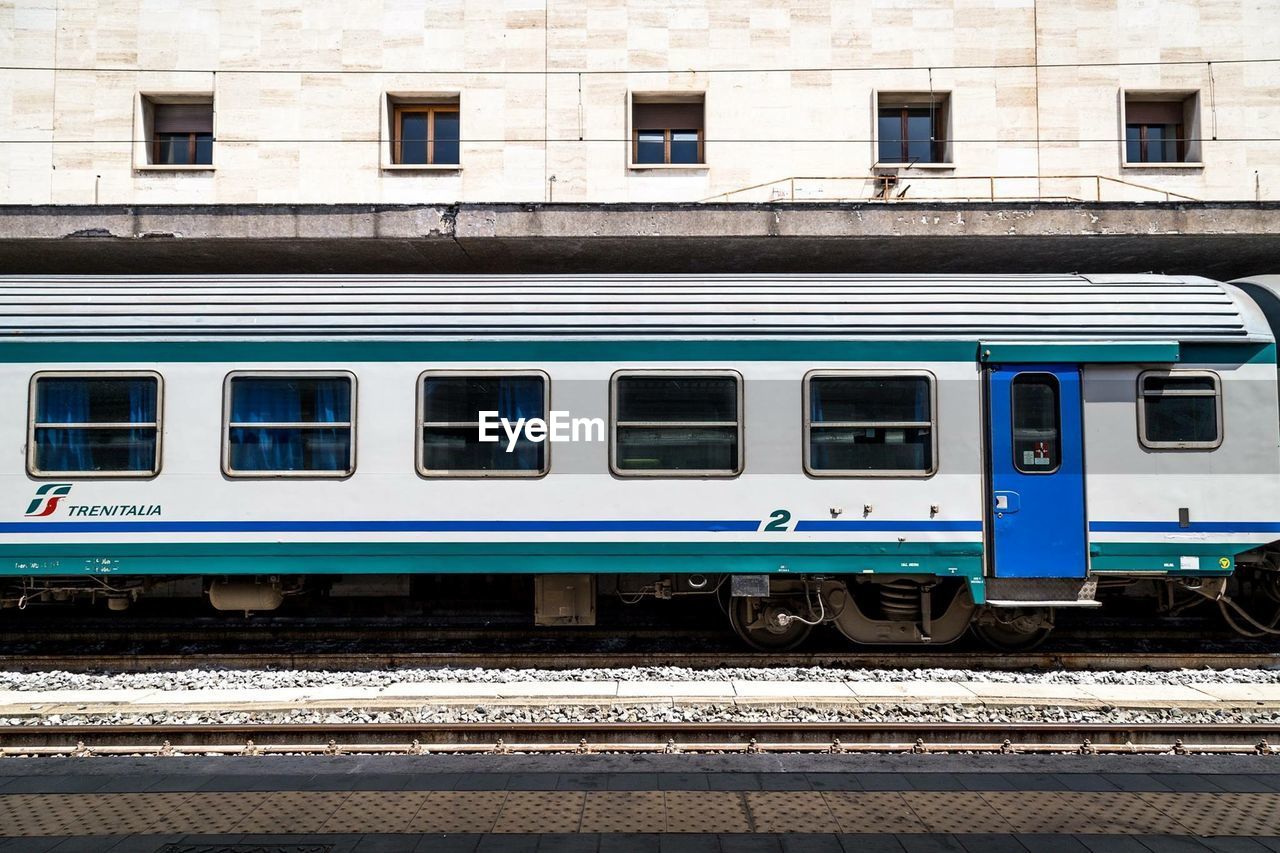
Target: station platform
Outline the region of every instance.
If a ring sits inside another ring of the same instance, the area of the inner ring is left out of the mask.
[[[1280,756],[725,755],[432,755],[423,756],[7,758],[0,762],[0,851],[74,851],[338,853],[342,851],[670,851],[772,851],[1029,853],[1159,853],[1183,851],[1280,852]]]

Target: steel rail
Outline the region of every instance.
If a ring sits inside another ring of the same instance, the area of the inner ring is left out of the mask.
[[[525,752],[914,752],[969,752],[1169,753],[1244,752],[1269,755],[1280,734],[1280,723],[1251,724],[1062,722],[1011,723],[971,722],[608,722],[534,723],[309,723],[102,725],[0,725],[0,756],[212,753],[250,755],[274,753],[397,753],[456,752],[501,754]]]

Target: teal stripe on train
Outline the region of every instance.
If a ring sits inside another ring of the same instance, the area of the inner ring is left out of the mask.
[[[321,543],[237,543],[73,544],[6,545],[0,548],[0,575],[38,576],[99,575],[167,575],[477,573],[650,573],[673,572],[726,573],[874,573],[921,574],[977,578],[982,574],[981,542],[921,543],[797,543],[790,545],[763,543]]]
[[[730,340],[565,340],[476,341],[364,340],[60,341],[0,340],[0,362],[37,364],[162,362],[313,362],[331,364],[358,362],[435,362],[468,361],[518,362],[773,361],[814,361],[979,362],[979,341],[734,339]],[[1182,344],[1179,359],[1184,363],[1276,363],[1275,344]],[[1060,356],[1084,363],[1146,362],[1132,343],[1096,343],[1059,349]]]

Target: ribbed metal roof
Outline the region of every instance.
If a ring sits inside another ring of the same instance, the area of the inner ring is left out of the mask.
[[[4,338],[203,339],[250,338],[471,338],[475,337],[678,338],[715,337],[1142,340],[1219,341],[1271,340],[1270,332],[1254,304],[1232,286],[1204,279],[1150,275],[918,276],[800,275],[423,276],[312,276],[0,276],[0,325]]]

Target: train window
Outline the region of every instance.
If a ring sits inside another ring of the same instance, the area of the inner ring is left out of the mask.
[[[355,382],[352,374],[344,372],[314,373],[254,373],[236,372],[228,375],[225,388],[224,472],[231,477],[345,477],[354,471]]]
[[[739,373],[719,371],[659,372],[627,372],[614,374],[612,386],[612,470],[619,476],[735,476],[742,472],[742,381]]]
[[[815,476],[928,476],[936,470],[935,452],[934,385],[931,374],[877,374],[824,371],[810,373],[805,379],[805,470]]]
[[[513,442],[500,424],[505,421],[513,432],[519,423],[534,418],[546,419],[549,406],[549,380],[546,374],[534,371],[493,373],[483,372],[427,371],[419,378],[418,415],[420,438],[418,449],[418,472],[424,476],[455,477],[536,477],[547,473],[549,466],[548,440],[534,441],[521,429]],[[485,416],[488,434],[496,441],[480,441],[481,412],[495,413]]]
[[[1060,416],[1060,391],[1057,377],[1047,373],[1023,373],[1015,376],[1011,384],[1011,401],[1014,468],[1022,473],[1035,474],[1053,473],[1059,468],[1061,461]]]
[[[59,372],[35,374],[31,384],[28,447],[28,472],[37,477],[151,477],[158,473],[160,465],[161,378],[156,373],[97,373]]]
[[[1139,376],[1138,436],[1142,445],[1151,449],[1212,449],[1220,446],[1222,440],[1221,389],[1218,375],[1208,371],[1146,371]]]

